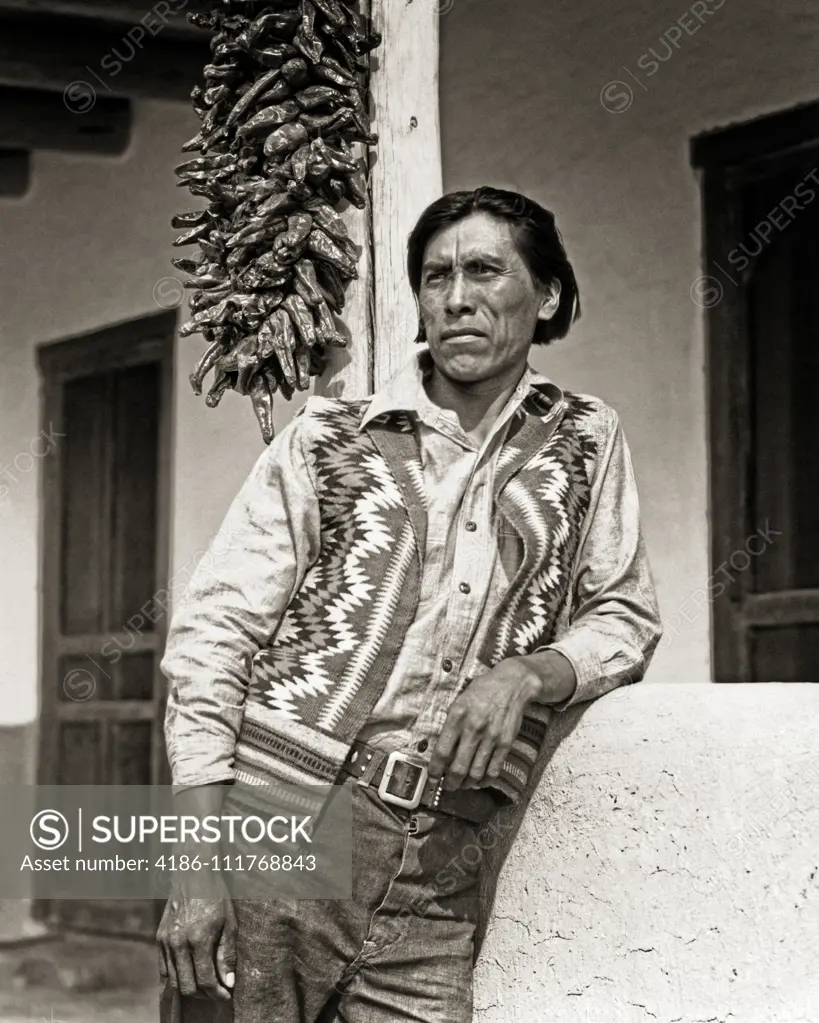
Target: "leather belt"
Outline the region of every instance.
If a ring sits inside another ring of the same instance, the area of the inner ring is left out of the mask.
[[[440,811],[477,823],[485,822],[498,810],[499,804],[489,791],[481,789],[446,791],[442,787],[442,780],[430,779],[426,764],[409,754],[399,751],[388,752],[357,740],[353,744],[342,767],[343,771],[362,785],[376,787],[380,799],[385,803],[411,810],[420,807]]]

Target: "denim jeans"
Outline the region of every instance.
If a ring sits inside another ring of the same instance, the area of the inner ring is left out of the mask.
[[[479,912],[480,874],[484,853],[480,837],[481,826],[437,811],[411,811],[383,804],[373,790],[350,782],[353,788],[353,897],[349,900],[237,900],[234,904],[237,921],[237,964],[232,1023],[469,1023],[472,1019],[472,979],[475,930]],[[200,1000],[182,999],[181,1023],[204,1023],[230,1017]]]

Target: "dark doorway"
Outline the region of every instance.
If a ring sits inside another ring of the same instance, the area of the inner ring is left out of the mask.
[[[819,679],[819,103],[697,138],[692,145],[693,163],[703,170],[705,300],[710,413],[713,632],[715,681],[814,681]]]
[[[41,347],[38,353],[42,382],[42,422],[57,439],[44,471],[41,579],[42,595],[42,667],[38,779],[41,784],[85,785],[160,784],[169,781],[162,734],[164,691],[159,668],[167,622],[155,595],[166,590],[168,567],[170,433],[176,314],[149,317]],[[155,903],[37,901],[36,914],[51,924],[130,933],[151,933],[155,927]]]

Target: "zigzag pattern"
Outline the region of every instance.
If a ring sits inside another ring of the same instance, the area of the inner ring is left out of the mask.
[[[568,583],[580,533],[589,502],[589,466],[597,448],[594,437],[582,435],[578,427],[578,417],[592,415],[596,407],[575,395],[565,394],[568,410],[556,431],[542,450],[530,459],[518,475],[509,481],[502,496],[508,513],[526,539],[526,551],[520,579],[515,581],[505,606],[497,610],[495,622],[490,625],[481,659],[491,666],[507,656],[523,655],[550,642],[561,607],[568,594]]]
[[[417,448],[390,443],[383,456],[370,431],[358,428],[366,403],[327,399],[311,405],[316,437],[311,446],[321,517],[320,556],[307,572],[269,646],[255,657],[248,701],[257,706],[255,732],[244,730],[237,741],[237,769],[265,770],[271,777],[311,776],[325,781],[360,727],[389,675],[417,606],[420,557],[402,486],[419,508],[426,506],[423,471]],[[499,458],[498,472],[523,462],[499,493],[499,508],[524,539],[524,561],[503,604],[490,624],[480,659],[490,667],[507,656],[527,653],[549,642],[569,589],[572,566],[588,506],[597,450],[601,408],[596,401],[565,393],[567,408],[556,430],[540,451],[528,454],[532,433],[523,448],[518,436],[528,417],[520,409]],[[521,790],[540,743],[520,735],[497,786],[513,800]],[[307,766],[297,754],[306,742],[312,750],[329,747],[320,769]],[[411,417],[390,415],[390,432],[412,433]],[[542,403],[530,409],[529,415],[546,416],[552,406]],[[396,454],[408,449],[414,458]]]
[[[321,422],[322,444],[314,452],[322,521],[321,558],[306,574],[302,585],[284,615],[274,641],[254,660],[254,676],[249,696],[288,719],[316,726],[323,704],[342,680],[345,666],[365,642],[371,642],[375,618],[372,605],[392,554],[396,528],[396,516],[403,503],[395,478],[365,432],[355,433],[364,403],[335,401],[316,413]]]

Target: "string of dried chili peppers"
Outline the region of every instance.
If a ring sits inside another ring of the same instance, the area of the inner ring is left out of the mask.
[[[277,390],[289,401],[297,389],[308,390],[310,376],[323,372],[325,346],[347,344],[340,321],[346,283],[357,277],[357,251],[335,207],[345,200],[362,209],[366,204],[364,161],[353,156],[352,143],[376,144],[367,113],[368,53],[381,42],[351,0],[205,0],[204,9],[187,15],[191,22],[210,31],[212,60],[204,69],[204,81],[190,95],[201,124],[198,134],[183,145],[182,152],[202,154],[176,167],[177,183],[209,201],[205,209],[174,216],[171,226],[182,231],[174,246],[198,245],[199,259],[173,259],[175,267],[189,275],[191,318],[179,328],[182,336],[200,333],[209,343],[190,378],[194,392],[201,395],[206,375],[214,374],[205,402],[214,408],[228,388],[250,396],[265,442],[273,438],[272,402]]]

